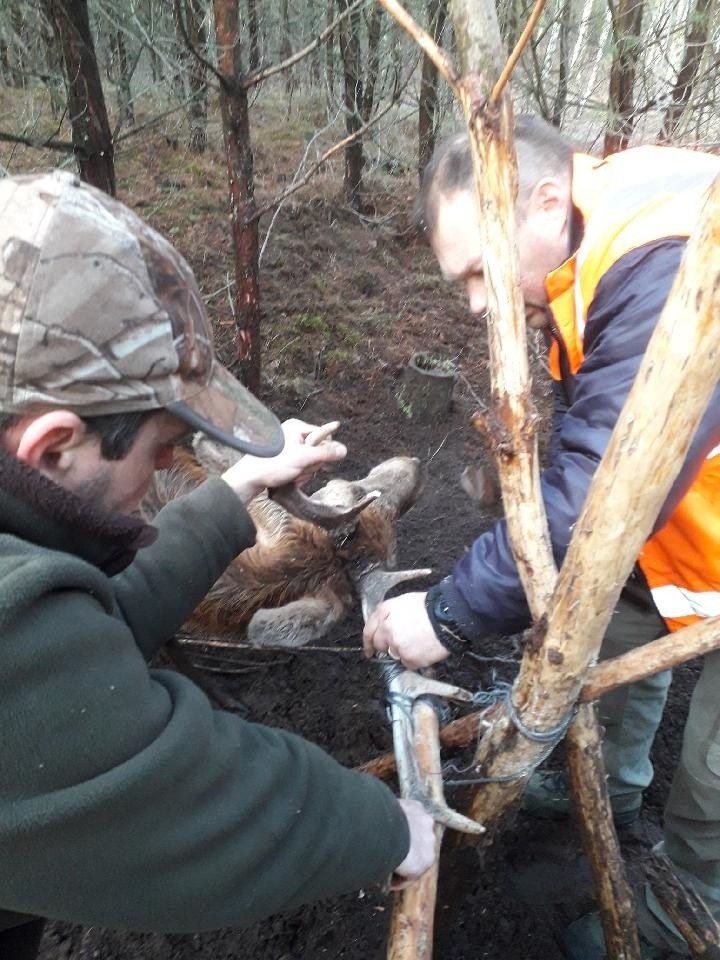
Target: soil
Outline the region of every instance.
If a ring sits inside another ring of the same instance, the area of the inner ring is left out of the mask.
[[[401,453],[415,454],[427,465],[428,477],[422,498],[399,523],[399,566],[433,566],[435,578],[443,577],[470,542],[500,515],[500,507],[479,508],[458,485],[463,467],[487,460],[482,439],[471,424],[471,414],[490,399],[484,326],[468,316],[461,294],[443,286],[429,252],[407,222],[413,182],[385,177],[368,185],[376,208],[373,218],[363,218],[343,206],[337,170],[286,203],[275,223],[263,263],[263,397],[281,416],[296,415],[317,423],[339,418],[350,453],[339,474],[359,477],[381,459]],[[436,923],[435,956],[444,960],[517,959],[552,960],[562,957],[561,935],[567,923],[593,906],[591,884],[578,837],[571,824],[538,824],[519,811],[481,853],[451,851],[444,862]],[[390,735],[377,671],[359,652],[360,617],[354,613],[320,644],[330,650],[289,653],[242,651],[238,675],[216,677],[246,707],[251,719],[296,732],[318,743],[344,764],[356,765],[390,749]],[[307,906],[248,928],[197,935],[143,935],[50,923],[41,948],[42,960],[313,960],[370,960],[384,956],[392,899],[377,888]],[[173,239],[194,267],[209,303],[222,357],[233,362],[232,327],[226,288],[231,264],[220,148],[193,159],[167,141],[153,142],[119,158],[119,196]],[[662,809],[681,739],[687,700],[699,667],[695,663],[678,669],[654,752],[656,777],[647,794],[641,824],[622,830],[623,848],[633,872],[644,850],[660,836]],[[411,421],[394,396],[402,370],[415,350],[456,362],[460,372],[448,418],[432,426]],[[458,680],[475,688],[514,674],[515,662],[466,663]],[[284,184],[282,147],[275,143],[273,176],[258,176],[260,200]],[[541,361],[533,360],[537,407],[547,416],[547,380]],[[514,649],[510,639],[494,637],[482,646],[483,655],[507,657]],[[269,146],[258,150],[258,169],[267,169]]]

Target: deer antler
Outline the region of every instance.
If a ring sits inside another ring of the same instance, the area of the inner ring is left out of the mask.
[[[443,683],[404,668],[386,655],[378,655],[377,659],[381,666],[386,680],[392,722],[393,742],[401,793],[403,797],[419,800],[437,822],[461,832],[476,834],[486,831],[483,825],[451,809],[443,802],[432,799],[425,789],[415,753],[413,711],[415,700],[421,697],[437,696],[468,703],[473,699],[470,692],[451,684]],[[394,585],[431,574],[431,569],[388,571],[377,567],[367,568],[355,575],[354,580],[361,598],[363,617],[365,621]]]
[[[348,508],[341,508],[312,500],[297,487],[292,483],[279,486],[268,491],[270,498],[299,519],[313,523],[327,530],[334,530],[355,519],[366,507],[380,496],[380,491],[372,491]],[[315,446],[331,436],[341,426],[338,420],[323,425],[310,432],[305,439],[305,445]]]

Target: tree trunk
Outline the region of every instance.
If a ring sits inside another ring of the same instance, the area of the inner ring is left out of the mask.
[[[259,262],[258,222],[254,215],[255,209],[253,173],[253,154],[251,149],[247,92],[239,82],[242,72],[237,0],[213,0],[219,71],[225,79],[220,88],[220,101],[228,178],[235,270],[234,312],[237,329],[237,345],[242,381],[256,394],[260,385],[260,351]]]
[[[697,0],[689,18],[689,28],[686,35],[683,61],[672,90],[672,102],[666,109],[657,142],[664,143],[672,140],[690,98],[708,40],[711,24],[710,16],[714,0]]]
[[[344,74],[344,98],[346,130],[348,135],[354,135],[362,125],[360,107],[363,97],[360,58],[360,49],[359,28],[360,16],[357,10],[342,22],[339,37],[340,48]],[[357,138],[345,147],[344,191],[346,199],[354,209],[361,209],[361,188],[362,170],[364,163],[362,138]],[[338,0],[339,12],[344,12],[349,7],[349,0]]]
[[[334,61],[335,39],[335,34],[333,31],[328,37],[326,43],[326,71],[328,94],[331,100],[333,95],[335,79]],[[326,28],[330,25],[334,19],[333,14],[334,5],[332,0],[327,0],[326,5]]]
[[[257,0],[247,0],[248,29],[249,45],[249,66],[250,70],[258,69],[260,62],[259,28],[257,10]]]
[[[366,79],[361,111],[362,120],[365,124],[370,120],[374,104],[375,90],[379,67],[379,52],[380,44],[382,8],[378,4],[374,4],[372,10],[368,31],[367,64]]]
[[[196,56],[192,56],[188,64],[188,81],[191,98],[189,108],[190,128],[189,145],[192,152],[201,153],[205,151],[207,144],[207,84],[206,79],[207,69],[204,63]],[[185,19],[188,36],[193,47],[204,57],[206,53],[207,41],[205,22],[205,8],[201,0],[185,0]]]
[[[45,9],[40,9],[39,14],[41,21],[39,30],[45,57],[45,67],[47,71],[47,76],[44,81],[48,90],[52,115],[55,120],[59,120],[63,113],[67,102],[67,91],[63,77],[63,69],[61,53],[61,40],[55,24],[48,17]]]
[[[118,87],[118,99],[121,122],[134,126],[135,120],[132,98],[130,68],[123,29],[116,29],[114,36],[114,50],[116,62],[115,76]]]
[[[626,149],[631,139],[634,123],[634,100],[633,89],[638,58],[641,47],[640,33],[643,11],[644,0],[619,0],[613,9],[611,2],[611,10],[614,50],[610,76],[608,112],[608,123],[604,143],[604,156]]]
[[[555,126],[560,127],[567,100],[569,67],[568,36],[570,27],[571,9],[571,0],[564,0],[560,16],[559,33],[559,51],[558,84],[554,101],[551,121]]]
[[[281,61],[286,60],[292,56],[292,48],[288,0],[281,0],[281,13],[282,35],[280,47],[280,57]],[[294,81],[292,68],[286,68],[284,72],[285,90],[288,101],[287,112],[289,116],[290,102],[294,89]]]
[[[68,111],[71,123],[74,149],[82,179],[110,194],[115,195],[114,149],[88,17],[87,0],[43,0],[47,14],[53,23],[61,39],[66,78],[68,87]]]
[[[437,86],[438,70],[432,60],[424,53],[421,72],[418,117],[418,174],[420,179],[435,150],[436,132]],[[428,31],[436,43],[440,43],[447,13],[447,0],[429,0],[427,9]]]

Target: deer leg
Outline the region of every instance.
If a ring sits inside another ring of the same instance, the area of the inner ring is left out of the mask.
[[[332,626],[340,620],[345,611],[345,607],[336,596],[332,595],[328,592],[305,597],[277,608],[258,610],[253,616],[247,628],[247,641],[254,646],[278,645],[292,647],[303,646],[324,636]]]

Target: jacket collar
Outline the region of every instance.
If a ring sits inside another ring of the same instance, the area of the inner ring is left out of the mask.
[[[157,536],[157,530],[140,518],[100,511],[81,498],[61,487],[7,453],[0,450],[0,532],[8,533],[41,546],[73,554],[93,564],[110,576],[119,572],[131,563],[138,549],[153,542]]]

